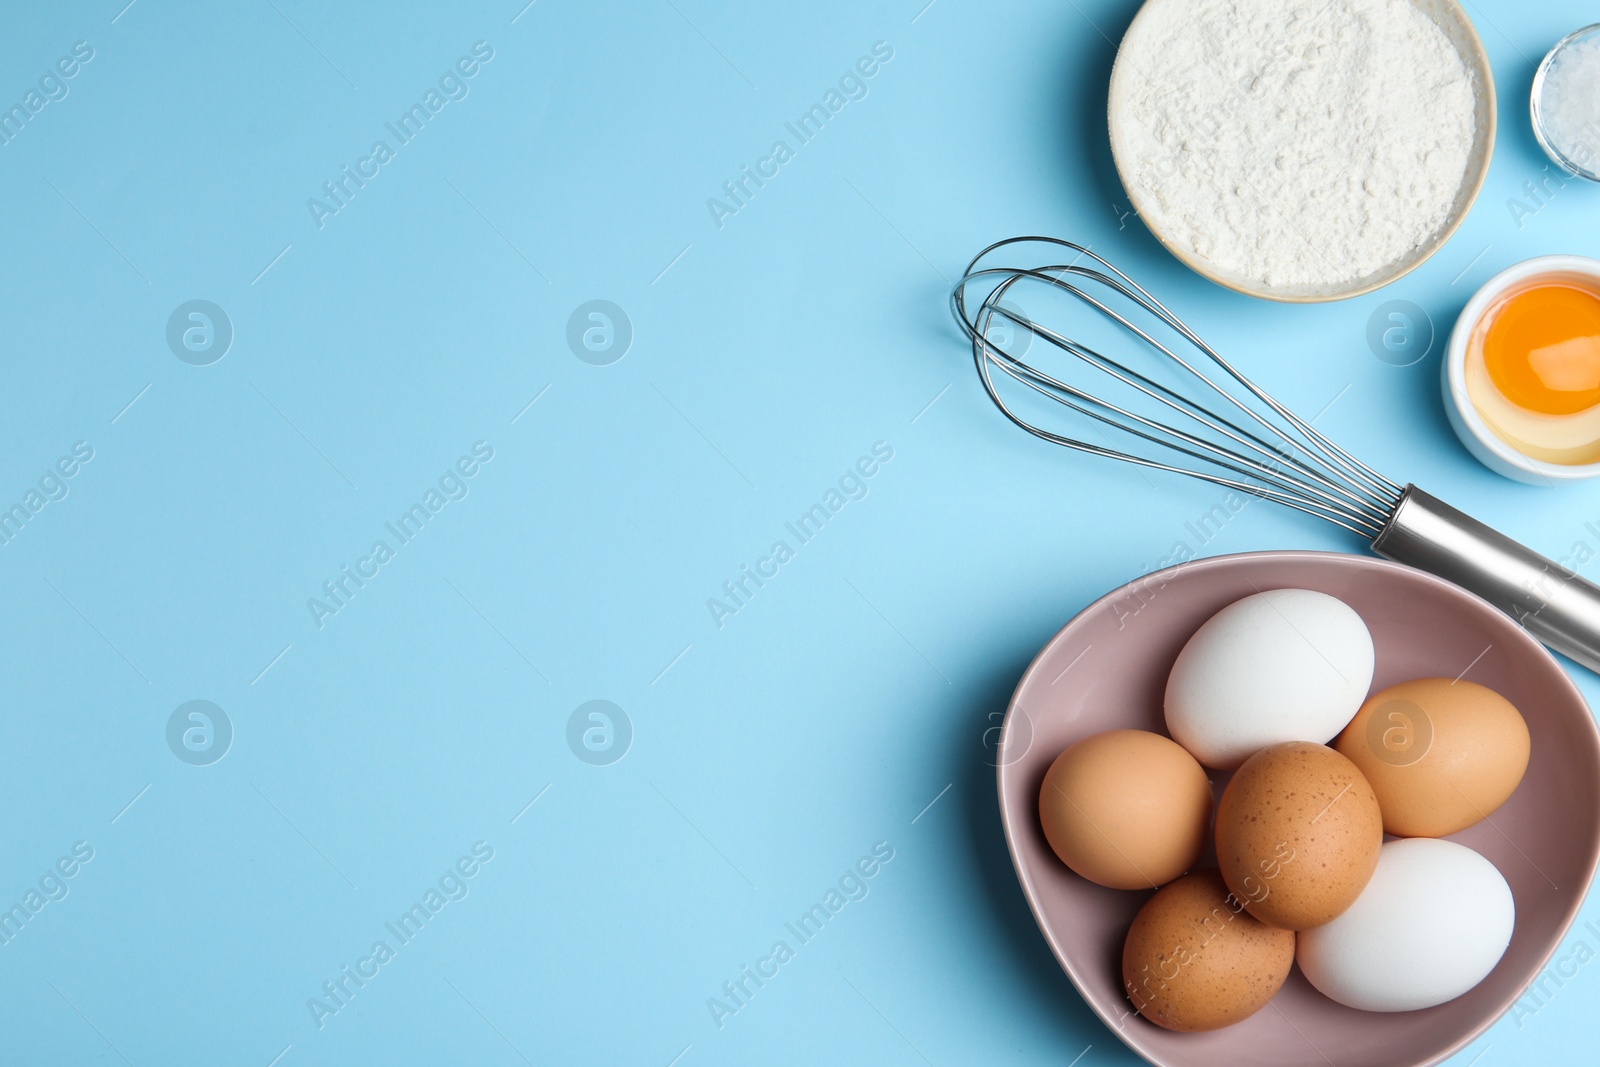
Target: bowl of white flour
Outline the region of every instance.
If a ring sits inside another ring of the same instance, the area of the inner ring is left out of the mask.
[[[1131,204],[1155,236],[1186,265],[1215,282],[1249,295],[1289,302],[1332,301],[1370,292],[1410,272],[1441,247],[1465,217],[1486,177],[1495,138],[1495,93],[1487,56],[1469,19],[1455,0],[1146,0],[1122,40],[1111,76],[1108,106],[1112,155]]]

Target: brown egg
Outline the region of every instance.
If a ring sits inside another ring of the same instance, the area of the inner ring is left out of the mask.
[[[1376,868],[1383,839],[1382,817],[1375,792],[1352,761],[1327,746],[1306,742],[1285,742],[1260,750],[1238,769],[1217,803],[1216,842],[1219,866],[1226,883],[1253,916],[1273,926],[1297,931],[1321,925],[1343,913],[1364,889]]]
[[[1219,871],[1213,869],[1192,873],[1158,891],[1138,912],[1126,938],[1122,959],[1124,988],[1135,1009],[1151,1022],[1174,1031],[1211,1031],[1243,1020],[1262,1008],[1284,984],[1293,962],[1296,938],[1292,931],[1270,927],[1251,917],[1228,891]]]
[[[1370,782],[1380,803],[1385,831],[1393,835],[1436,837],[1452,834],[1487,817],[1510,797],[1525,774],[1530,752],[1530,737],[1525,721],[1516,708],[1496,691],[1469,681],[1432,678],[1401,683],[1371,696],[1332,744],[1356,764]]]
[[[1074,871],[1097,884],[1120,889],[1151,888],[1165,884],[1193,867],[1206,843],[1212,804],[1211,786],[1204,771],[1188,752],[1171,739],[1151,732],[1123,729],[1096,734],[1071,746],[1055,759],[1045,776],[1040,793],[1040,819],[1046,837],[1056,854]]]

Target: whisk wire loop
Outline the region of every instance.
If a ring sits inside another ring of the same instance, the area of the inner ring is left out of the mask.
[[[976,255],[951,293],[952,311],[971,342],[978,374],[993,403],[1015,424],[1049,443],[1200,479],[1309,513],[1370,539],[1378,534],[1396,507],[1404,490],[1349,454],[1241,374],[1138,283],[1086,247],[1065,240],[1033,236],[997,242]],[[1232,418],[1184,392],[1040,321],[1003,301],[1017,287],[1035,283],[1069,296],[1115,326],[1166,373],[1181,372],[1232,407]],[[1157,420],[1039,368],[990,336],[998,317],[1103,376],[1098,381],[1124,389],[1193,424],[1189,429]],[[1197,462],[1196,468],[1083,440],[1038,424],[1018,412],[1002,394],[992,370],[1079,415],[1099,434],[1102,426]],[[999,248],[1039,243],[1072,251],[1072,261],[1028,267],[978,265]],[[1156,336],[1160,326],[1172,332],[1245,395],[1239,395],[1195,365],[1203,361]],[[987,291],[973,314],[968,313],[968,290],[976,286]],[[1125,301],[1141,323],[1111,304],[1114,298]]]
[[[1087,394],[1010,356],[997,348],[992,352],[1000,369],[1047,396],[1053,390],[1082,399],[1153,430],[1173,436],[1208,453],[1202,456],[1181,448],[1185,454],[1223,466],[1245,476],[1252,475],[1275,482],[1284,463],[1329,491],[1325,493],[1314,486],[1303,487],[1323,500],[1366,510],[1366,501],[1306,463],[1223,416],[1212,414],[1172,389],[1088,347],[1010,313],[1003,304],[987,304],[980,323],[987,337],[988,316],[995,313],[1027,326],[1050,343],[1094,365],[1117,380],[1241,446],[1268,458],[1269,462],[1232,453],[1203,437],[1144,418],[1136,413]],[[1097,413],[1064,401],[1068,406],[1098,420],[1125,429]],[[1151,337],[1149,343],[1177,362],[1184,361]],[[999,299],[1017,279],[1010,279],[996,289],[995,299]],[[1246,465],[1248,472],[1232,464],[1229,459]],[[1165,443],[1140,432],[1140,438]]]

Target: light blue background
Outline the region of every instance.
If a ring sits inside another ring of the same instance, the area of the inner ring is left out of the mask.
[[[1566,555],[1600,513],[1593,486],[1529,489],[1486,473],[1451,438],[1437,396],[1438,349],[1470,291],[1500,268],[1535,253],[1600,251],[1600,189],[1569,186],[1519,226],[1506,201],[1545,166],[1525,119],[1535,61],[1593,11],[1578,3],[1468,5],[1497,69],[1502,129],[1490,181],[1463,229],[1433,261],[1384,292],[1327,307],[1276,306],[1228,293],[1184,271],[1130,215],[1105,146],[1104,86],[1132,1],[736,4],[708,0],[352,5],[97,0],[9,8],[0,35],[0,100],[10,104],[80,39],[95,56],[1,153],[6,388],[0,392],[0,502],[13,504],[78,440],[95,456],[0,554],[6,733],[0,899],[17,902],[79,840],[95,855],[0,953],[0,1042],[6,1062],[289,1065],[400,1062],[675,1064],[1137,1062],[1083,1005],[1033,929],[1001,840],[985,737],[1031,654],[1086,601],[1156,564],[1215,493],[1048,449],[1010,429],[983,398],[944,306],[947,285],[978,246],[1021,231],[1084,239],[1134,273],[1285,402],[1312,413],[1349,387],[1318,425],[1397,479],[1416,481],[1552,555]],[[1588,1057],[1599,970],[1583,969],[1537,1009],[1506,1018],[1456,1062],[1540,1064]],[[468,88],[319,230],[306,204],[479,40],[495,50]],[[868,87],[720,229],[705,205],[880,40],[894,50]],[[479,840],[495,851],[468,887],[319,1029],[307,1004]],[[480,440],[495,457],[320,630],[305,604]],[[880,440],[894,458],[721,629],[705,605]],[[705,1006],[878,841],[895,857],[721,1029]],[[1361,546],[1282,510],[1250,508],[1202,551]],[[1367,319],[1394,297],[1427,308],[1439,333],[1428,359],[1402,369],[1368,351]],[[191,298],[219,303],[236,331],[227,357],[206,368],[181,363],[165,344],[167,316]],[[169,714],[191,698],[216,702],[234,724],[232,751],[210,767],[180,763],[164,740]],[[621,362],[593,367],[566,346],[567,316],[591,298],[624,307],[636,336]],[[567,747],[567,717],[591,698],[623,707],[635,734],[620,762],[591,767]]]

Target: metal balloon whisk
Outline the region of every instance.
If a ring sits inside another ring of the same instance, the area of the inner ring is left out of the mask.
[[[1600,588],[1409,484],[1394,483],[1345,451],[1238,371],[1138,283],[1083,245],[1034,235],[997,242],[976,255],[951,293],[952,311],[970,341],[981,382],[998,409],[1017,426],[1052,444],[1200,479],[1311,514],[1364,537],[1376,553],[1451,580],[1509,613],[1548,645],[1600,672]],[[997,262],[1002,251],[1010,257],[1031,253],[1021,266]]]

